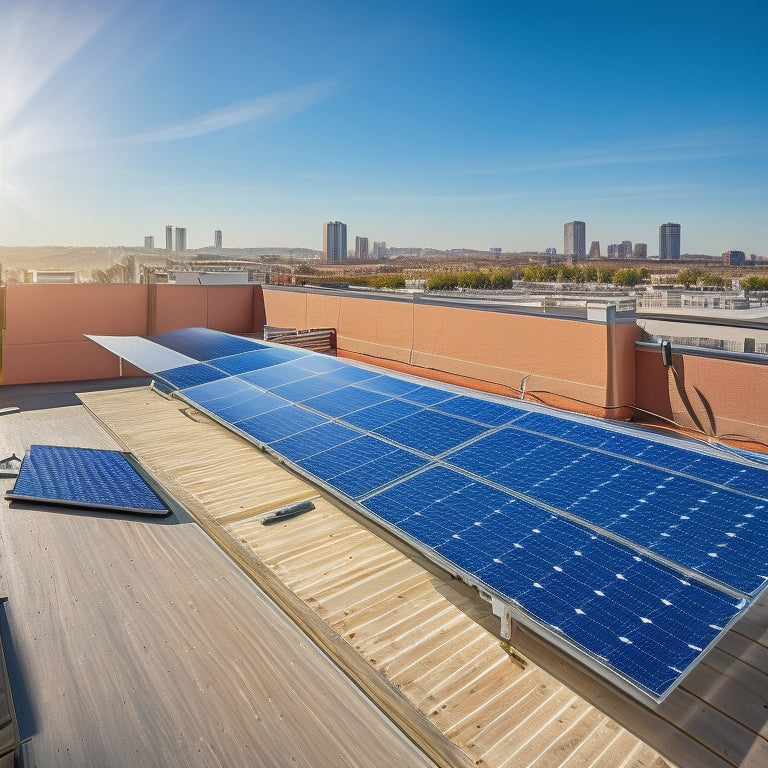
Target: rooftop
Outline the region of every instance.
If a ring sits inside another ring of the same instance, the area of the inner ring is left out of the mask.
[[[768,603],[764,596],[655,712],[624,696],[519,626],[512,640],[516,656],[501,647],[498,621],[478,595],[406,545],[201,414],[141,387],[81,394],[87,408],[65,405],[53,411],[24,411],[3,417],[3,449],[18,449],[39,441],[130,449],[191,514],[166,523],[15,507],[3,515],[2,573],[14,573],[5,581],[12,653],[21,674],[12,675],[22,738],[29,760],[69,747],[72,753],[55,764],[137,765],[149,754],[163,754],[162,764],[211,765],[226,752],[228,765],[247,764],[255,753],[284,765],[279,733],[291,702],[323,719],[324,728],[353,739],[363,726],[355,687],[321,712],[310,701],[323,701],[326,663],[317,659],[295,622],[442,765],[762,765],[768,757]],[[316,510],[272,527],[259,524],[267,511],[299,499],[313,499]],[[326,742],[311,730],[306,740],[289,742],[298,759],[314,755],[312,764],[334,764],[336,757],[315,755]],[[260,594],[243,572],[289,612],[290,619],[262,606]],[[248,737],[255,716],[272,732],[269,747]],[[288,696],[270,715],[261,709],[265,697]],[[353,757],[360,765],[371,765],[372,747]],[[418,753],[404,751],[398,764],[418,764]],[[72,707],[69,698],[78,690],[91,692]],[[45,558],[20,558],[20,551],[45,552]],[[404,745],[378,747],[390,758]],[[230,694],[233,675],[239,680],[237,697]],[[19,403],[27,388],[14,388]],[[85,732],[74,723],[94,722]],[[403,698],[386,700],[395,689]]]

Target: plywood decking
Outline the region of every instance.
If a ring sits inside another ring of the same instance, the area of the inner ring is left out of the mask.
[[[705,740],[610,691],[533,638],[520,636],[531,656],[538,654],[560,678],[573,677],[578,685],[566,684],[531,661],[524,668],[501,647],[486,606],[467,589],[414,554],[407,556],[385,534],[377,535],[311,486],[239,438],[200,415],[196,421],[180,413],[184,405],[141,390],[83,396],[86,406],[153,471],[204,511],[222,532],[221,540],[231,548],[251,554],[241,560],[266,567],[375,670],[385,676],[477,765],[492,766],[667,766],[677,761],[682,765],[737,765],[701,742]],[[316,510],[278,525],[262,526],[258,515],[304,497],[314,499]],[[580,683],[601,709],[574,690]],[[652,736],[671,759],[665,759],[650,742]],[[644,741],[630,731],[643,733]]]

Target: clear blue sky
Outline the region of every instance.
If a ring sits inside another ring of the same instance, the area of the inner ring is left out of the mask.
[[[561,2],[418,0],[379,2],[343,0],[0,0],[0,244],[142,245],[146,233],[161,241],[166,223],[187,227],[189,247],[212,245],[214,229],[223,229],[225,246],[321,246],[322,222],[333,218],[346,222],[351,240],[358,233],[391,245],[538,250],[563,247],[563,222],[585,220],[588,240],[648,242],[650,255],[658,253],[658,226],[667,220],[681,223],[683,252],[714,254],[733,247],[768,257],[768,4],[765,0]]]

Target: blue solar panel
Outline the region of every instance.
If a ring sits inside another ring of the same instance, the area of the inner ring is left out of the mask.
[[[421,386],[402,395],[403,399],[426,406],[435,405],[450,399],[456,396],[455,394],[429,386]]]
[[[421,388],[420,384],[386,375],[381,375],[364,382],[361,386],[366,389],[376,392],[393,396],[401,397],[408,393]]]
[[[535,500],[568,512],[590,523],[728,586],[752,595],[764,588],[768,579],[768,505],[758,500],[624,459],[599,453],[574,445],[507,428],[488,436],[446,458],[450,464],[491,480]]]
[[[768,498],[768,469],[748,465],[722,457],[705,454],[692,449],[651,440],[643,436],[634,435],[606,427],[583,423],[543,413],[528,412],[516,425],[526,429],[569,440],[584,446],[592,447],[652,464],[761,497]]]
[[[421,468],[427,464],[426,460],[410,452],[395,448],[391,453],[379,458],[361,465],[350,471],[334,476],[328,483],[351,498],[357,498],[369,493],[383,485],[389,483]]]
[[[227,377],[225,373],[204,363],[199,363],[193,365],[183,366],[165,371],[158,372],[156,375],[179,389],[184,389]]]
[[[452,448],[475,437],[487,429],[483,426],[466,420],[427,410],[416,413],[373,430],[377,433],[403,445],[433,456],[437,456]]]
[[[260,443],[269,444],[327,422],[325,418],[298,406],[288,405],[248,419],[234,423],[237,428],[256,439]]]
[[[296,462],[347,442],[360,436],[360,432],[333,422],[328,422],[278,441],[272,444],[273,449],[289,460]]]
[[[350,365],[347,365],[343,368],[331,371],[326,375],[331,379],[339,383],[339,386],[362,383],[379,376],[377,373]]]
[[[380,403],[388,399],[386,395],[371,392],[355,386],[347,386],[336,390],[304,401],[304,405],[332,417],[340,417],[363,408]]]
[[[768,584],[768,469],[647,438],[626,429],[548,413],[518,404],[465,395],[371,371],[322,355],[284,350],[199,328],[164,335],[167,346],[237,376],[202,384],[212,366],[189,366],[165,372],[186,397],[287,459],[425,547],[429,553],[517,607],[527,616],[653,698],[663,696],[748,603],[729,596],[728,589],[756,597]]]
[[[372,437],[358,435],[355,439],[324,451],[317,453],[298,462],[301,467],[310,472],[318,478],[332,482],[334,477],[354,470],[370,461],[382,458],[396,450],[392,445]]]
[[[223,398],[209,404],[206,409],[227,423],[233,424],[284,406],[286,405],[286,401],[268,393],[259,391],[254,388],[247,399],[240,399],[238,403],[228,402],[229,398]],[[239,397],[243,393],[237,393]]]
[[[434,406],[435,410],[451,415],[461,416],[492,427],[502,426],[522,417],[528,412],[521,408],[492,401],[488,401],[468,396],[457,396],[442,402]]]
[[[397,399],[391,399],[355,412],[350,413],[343,418],[347,422],[364,430],[372,430],[423,410],[420,406]]]
[[[680,575],[578,525],[438,466],[364,500],[365,507],[426,545],[460,569],[474,574],[490,589],[508,599],[553,632],[575,642],[593,658],[658,698],[665,693],[740,611],[743,602],[708,587],[681,579]],[[667,651],[655,654],[659,644]]]
[[[322,373],[342,371],[347,368],[347,364],[331,357],[320,354],[316,354],[301,358],[296,364],[314,373]]]
[[[149,337],[151,341],[201,361],[205,361],[267,347],[265,345],[253,340],[204,328],[188,328],[180,330],[168,332]]]
[[[265,348],[254,351],[238,354],[209,361],[210,365],[214,366],[231,375],[235,375],[276,365],[282,363],[296,360],[302,355],[307,353],[289,348]]]
[[[193,387],[184,390],[184,395],[200,405],[204,406],[209,402],[238,393],[245,393],[245,397],[249,397],[253,390],[250,385],[238,379],[232,378],[225,378],[219,380]]]
[[[297,367],[294,363],[284,363],[273,366],[240,374],[239,378],[264,389],[271,389],[292,382],[312,377],[314,374],[304,368]]]
[[[301,402],[322,394],[335,390],[341,389],[343,385],[336,380],[327,375],[321,374],[273,388],[271,392],[294,402]]]
[[[115,451],[40,445],[32,445],[23,460],[13,490],[5,497],[13,500],[32,501],[70,506],[127,511],[145,514],[164,515],[170,511],[152,490],[122,453]]]

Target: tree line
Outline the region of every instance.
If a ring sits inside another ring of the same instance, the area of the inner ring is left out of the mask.
[[[454,290],[459,288],[499,290],[512,287],[516,281],[558,283],[601,283],[622,286],[634,286],[651,276],[647,269],[621,268],[588,265],[584,266],[572,266],[563,264],[550,266],[538,265],[500,270],[470,270],[458,272],[437,272],[427,279],[428,290]]]

